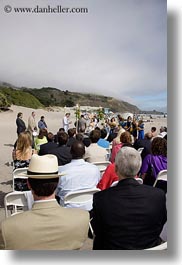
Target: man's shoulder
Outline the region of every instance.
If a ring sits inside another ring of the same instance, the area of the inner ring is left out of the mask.
[[[7,227],[12,227],[10,226],[15,227],[17,223],[19,227],[19,225],[20,225],[22,221],[29,218],[30,215],[31,217],[31,211],[24,211],[24,212],[13,215],[7,218],[2,221],[2,228]]]
[[[81,222],[89,222],[89,215],[88,211],[77,208],[63,208],[64,217],[66,217],[66,216],[76,221],[80,223]]]
[[[165,193],[162,189],[155,187],[143,184],[141,185],[141,189],[143,189],[145,191],[149,194],[163,196],[165,196]]]
[[[110,196],[114,191],[113,188],[115,187],[111,187],[97,192],[95,193],[94,194],[94,199],[99,200],[99,201],[103,198]]]
[[[122,183],[119,185],[117,185],[98,192],[94,194],[94,198],[99,201],[103,198],[110,196],[113,197],[113,192],[117,197],[118,193],[123,194],[125,197],[127,192],[129,196],[128,189],[130,190],[130,194],[136,194],[136,195],[140,193],[142,195],[146,195],[147,197],[156,198],[161,198],[165,197],[165,192],[161,189],[147,185],[143,184],[138,184],[133,186],[133,188],[129,185],[125,186],[125,184],[123,187]],[[134,189],[137,187],[137,190]]]

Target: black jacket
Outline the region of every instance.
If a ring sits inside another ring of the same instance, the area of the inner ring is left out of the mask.
[[[165,193],[160,189],[145,185],[139,184],[135,179],[129,178],[121,181],[114,187],[95,193],[93,200],[93,216],[92,225],[96,236],[94,242],[93,249],[98,250],[104,250],[108,249],[119,250],[125,250],[144,249],[158,245],[161,241],[159,236],[167,219],[166,202]]]
[[[54,149],[58,147],[58,144],[53,142],[47,142],[49,143],[42,144],[40,145],[40,149],[38,154],[41,155],[49,154],[50,153],[52,149]]]
[[[72,156],[70,152],[70,147],[69,147],[65,145],[57,145],[59,146],[49,151],[49,155],[50,154],[56,155],[58,160],[58,164],[59,166],[64,165],[70,162],[71,162]]]
[[[18,136],[20,133],[25,131],[26,129],[26,127],[24,121],[20,118],[18,118],[16,119],[17,131]]]

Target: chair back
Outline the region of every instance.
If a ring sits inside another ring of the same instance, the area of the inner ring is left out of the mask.
[[[136,150],[141,154],[144,149],[144,147],[141,147]]]
[[[110,187],[116,186],[117,185],[119,181],[114,181],[111,185]]]
[[[101,175],[102,177],[102,175],[106,169],[109,164],[111,164],[111,162],[109,161],[101,161],[97,162],[93,162],[92,164],[96,165],[98,167],[100,171]]]
[[[159,172],[153,185],[154,188],[156,186],[158,181],[160,180],[168,182],[167,181],[167,170],[163,170]]]
[[[96,192],[100,191],[101,190],[97,188],[94,188],[90,189],[86,189],[75,191],[69,192],[65,195],[64,200],[64,207],[74,207],[83,209],[88,211],[92,209],[93,194]]]
[[[142,179],[138,177],[139,178],[135,178],[136,180],[139,184],[143,184],[143,179]]]
[[[143,184],[143,180],[140,178],[135,178],[135,179],[139,184]],[[114,181],[111,185],[110,187],[116,186],[117,185],[119,181]]]
[[[13,191],[5,195],[4,200],[5,212],[5,216],[8,217],[15,214],[28,210],[28,203],[27,199],[26,192],[17,191]]]
[[[27,171],[27,167],[23,168],[18,168],[14,170],[12,174],[13,174],[13,191],[22,191],[29,190],[26,184],[27,176],[26,177]]]

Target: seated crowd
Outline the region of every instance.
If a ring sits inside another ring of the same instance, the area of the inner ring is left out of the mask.
[[[88,133],[71,128],[66,132],[61,127],[56,135],[41,128],[37,137],[33,137],[30,133],[26,131],[19,134],[13,150],[14,169],[26,167],[28,187],[33,194],[34,202],[31,210],[9,217],[2,222],[0,232],[0,249],[80,249],[88,236],[90,237],[89,222],[93,229],[93,250],[112,249],[130,250],[151,248],[164,242],[160,237],[163,227],[167,220],[166,200],[167,186],[152,187],[154,182],[160,170],[167,170],[167,127],[165,132],[161,130],[158,136],[154,127],[144,135],[144,124],[142,120],[138,122],[129,116],[125,124],[122,118],[118,116],[119,124],[114,118],[101,129],[97,126]],[[89,201],[84,204],[64,204],[64,197],[68,192],[96,188],[101,189],[93,195],[93,201]],[[95,162],[109,161],[109,164],[102,175]],[[140,185],[135,178],[141,178],[144,184]],[[17,231],[18,236],[14,237],[12,231]],[[111,186],[115,181],[119,182],[111,188]],[[29,229],[25,228],[28,222]],[[111,130],[107,131],[108,125]],[[137,150],[142,148],[141,153]]]

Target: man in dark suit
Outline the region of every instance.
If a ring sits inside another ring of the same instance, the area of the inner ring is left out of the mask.
[[[25,131],[26,130],[26,126],[25,123],[22,118],[23,118],[23,115],[20,111],[17,115],[16,123],[17,127],[17,135],[19,136],[20,133]]]
[[[136,141],[134,143],[134,147],[137,151],[139,148],[143,148],[142,152],[141,153],[142,161],[145,157],[145,156],[151,153],[151,146],[152,138],[152,134],[151,132],[147,132],[144,137],[144,139],[136,139]]]
[[[68,134],[65,132],[58,132],[58,146],[53,149],[49,151],[49,154],[53,154],[57,157],[58,161],[58,165],[61,166],[66,164],[70,162],[71,162],[72,156],[70,152],[70,147],[66,146],[66,144],[68,140]]]
[[[93,247],[94,250],[104,250],[108,249],[119,250],[133,250],[149,248],[157,245],[161,243],[161,240],[159,236],[167,219],[166,202],[165,193],[160,189],[145,185],[139,184],[134,178],[137,174],[141,166],[141,157],[138,151],[131,147],[123,147],[117,154],[115,162],[115,169],[119,179],[119,181],[117,185],[108,189],[95,193],[93,200],[93,217],[92,224],[95,235]]]
[[[38,153],[38,155],[43,155],[48,154],[51,150],[56,148],[57,146],[58,148],[58,144],[54,142],[54,137],[53,133],[49,132],[47,136],[47,138],[48,142],[44,144],[42,144],[40,145],[40,149]]]

